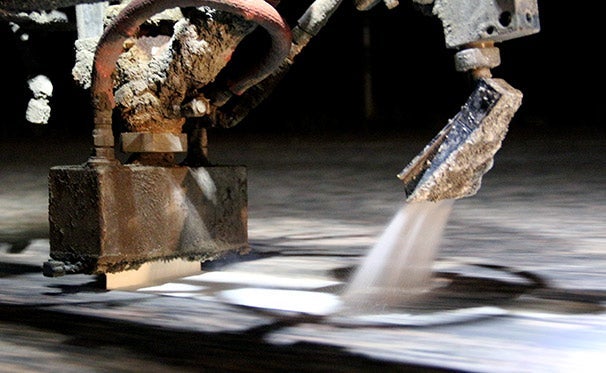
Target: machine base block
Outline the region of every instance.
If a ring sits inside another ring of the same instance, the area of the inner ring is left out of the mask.
[[[242,252],[248,250],[246,168],[241,166],[188,167],[181,166],[169,167],[112,164],[106,165],[59,166],[51,168],[49,178],[50,262],[45,264],[45,276],[55,276],[72,273],[100,274],[121,272],[139,268],[144,263],[158,261],[166,263],[177,258],[199,262],[220,257],[226,252]]]

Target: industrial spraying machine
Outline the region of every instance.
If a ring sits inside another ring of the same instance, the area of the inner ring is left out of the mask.
[[[289,25],[278,11],[279,0],[132,0],[109,6],[89,1],[71,1],[88,6],[79,15],[78,59],[74,74],[83,86],[90,89],[94,114],[93,151],[86,164],[52,167],[49,177],[50,258],[43,266],[45,277],[79,273],[113,275],[157,263],[150,271],[161,273],[169,262],[182,261],[200,269],[200,262],[234,252],[245,253],[249,250],[247,230],[247,182],[245,166],[214,165],[207,157],[207,128],[232,128],[270,94],[308,43],[317,35],[343,0],[314,0],[294,25]],[[492,77],[491,69],[500,65],[500,53],[496,43],[540,32],[537,0],[412,0],[422,12],[439,18],[443,27],[446,48],[453,49],[456,70],[471,75],[476,88],[455,116],[397,176],[403,181],[407,202],[456,199],[476,194],[483,174],[488,171],[522,99],[522,93],[503,80]],[[38,0],[25,2],[1,1],[2,7],[11,11],[20,7],[47,8],[60,2]],[[236,47],[258,28],[268,36],[243,55]],[[354,0],[357,10],[368,11],[379,4],[391,8],[398,6],[398,0]],[[117,146],[129,157],[120,160],[114,152]],[[101,30],[85,34],[94,24]],[[157,32],[168,25],[170,32]]]

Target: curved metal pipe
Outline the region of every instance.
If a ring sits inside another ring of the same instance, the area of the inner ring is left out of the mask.
[[[315,0],[306,10],[302,16],[298,19],[297,24],[292,31],[292,46],[289,55],[275,71],[265,79],[249,89],[246,93],[238,97],[231,99],[227,107],[222,107],[215,111],[213,118],[215,127],[229,128],[236,125],[264,100],[265,100],[278,84],[294,62],[294,59],[320,31],[325,25],[344,0]]]
[[[108,158],[113,158],[112,150],[114,143],[113,136],[111,132],[111,123],[112,111],[115,105],[113,89],[114,85],[112,75],[115,70],[117,61],[123,50],[123,43],[130,37],[134,37],[140,25],[152,16],[166,9],[177,7],[191,7],[207,6],[217,10],[228,12],[242,17],[263,27],[271,35],[271,45],[269,51],[258,65],[250,67],[244,76],[228,84],[229,89],[233,94],[239,95],[271,74],[289,54],[292,38],[290,29],[286,23],[274,7],[262,0],[133,0],[120,13],[112,24],[105,30],[98,43],[94,59],[92,82],[92,95],[95,127],[93,134],[96,156],[103,159]]]

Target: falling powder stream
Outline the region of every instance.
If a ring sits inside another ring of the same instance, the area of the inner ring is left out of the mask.
[[[433,264],[454,200],[444,200],[436,202],[414,202],[406,204],[399,210],[355,272],[341,295],[345,308],[351,311],[359,311],[378,310],[394,307],[410,300],[426,291],[430,285]]]

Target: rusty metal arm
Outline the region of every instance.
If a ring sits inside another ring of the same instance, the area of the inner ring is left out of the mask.
[[[93,136],[95,153],[90,162],[94,163],[111,161],[115,158],[113,153],[114,141],[112,130],[112,112],[115,105],[114,98],[114,84],[112,76],[116,67],[116,63],[123,50],[123,43],[129,38],[134,36],[142,23],[152,16],[166,9],[177,7],[206,6],[240,16],[263,27],[271,35],[271,44],[270,49],[260,62],[248,68],[243,75],[228,83],[228,90],[238,96],[273,72],[287,56],[290,50],[292,36],[288,26],[273,6],[262,0],[247,1],[239,0],[134,0],[123,9],[116,19],[105,31],[101,37],[96,50],[93,67],[92,94],[94,112],[94,125]]]
[[[503,80],[492,78],[491,69],[500,65],[500,54],[494,43],[534,34],[540,31],[537,0],[505,0],[497,2],[477,0],[412,0],[420,4],[433,5],[432,12],[442,21],[447,48],[458,49],[455,55],[455,66],[457,71],[469,73],[477,82],[477,86],[459,112],[397,176],[404,182],[407,201],[435,201],[447,199],[457,199],[474,195],[480,188],[483,175],[492,168],[494,155],[498,151],[507,132],[509,124],[522,102],[523,94]]]

